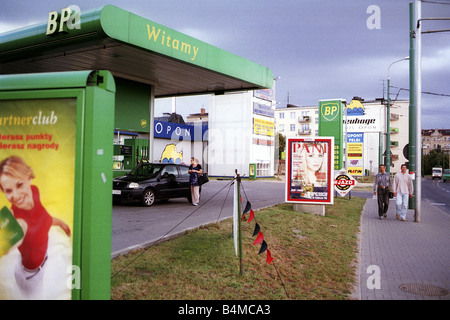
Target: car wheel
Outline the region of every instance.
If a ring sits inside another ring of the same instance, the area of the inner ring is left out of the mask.
[[[154,204],[155,200],[155,194],[153,190],[149,189],[145,190],[142,196],[142,197],[141,201],[144,206],[150,206]]]

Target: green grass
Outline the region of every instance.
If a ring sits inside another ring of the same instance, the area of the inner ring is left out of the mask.
[[[256,222],[242,222],[243,248],[243,276],[239,272],[239,262],[234,250],[231,219],[192,231],[181,237],[144,249],[114,258],[112,262],[112,299],[144,299],[227,300],[268,299],[272,300],[303,299],[314,300],[333,299],[349,299],[355,280],[355,265],[357,249],[357,236],[360,214],[366,199],[352,197],[351,201],[344,198],[335,199],[335,205],[326,207],[326,217],[296,212],[292,210],[292,205],[284,204],[255,212],[255,219],[259,224],[274,260],[270,265],[266,263],[266,253],[258,254],[261,245],[254,246],[252,235]]]

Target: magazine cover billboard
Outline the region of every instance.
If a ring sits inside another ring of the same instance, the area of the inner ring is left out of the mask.
[[[72,290],[70,279],[71,275],[73,246],[74,205],[77,98],[50,98],[44,99],[0,100],[0,299],[70,299]]]
[[[317,138],[288,138],[286,150],[287,150],[286,169],[286,202],[312,204],[333,204],[334,195],[333,190],[333,177],[334,137],[319,137]]]

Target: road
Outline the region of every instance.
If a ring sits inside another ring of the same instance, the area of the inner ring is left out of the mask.
[[[172,199],[167,202],[157,203],[148,208],[137,204],[117,205],[113,206],[112,223],[112,257],[125,252],[131,249],[144,247],[156,241],[160,241],[165,237],[171,237],[183,231],[221,220],[232,216],[232,207],[233,189],[229,180],[212,180],[203,187],[200,206],[194,207],[184,198]],[[242,197],[245,205],[247,198],[251,203],[254,210],[284,202],[284,182],[265,180],[251,181],[243,180],[242,184],[243,188]],[[450,214],[450,184],[427,177],[422,179],[422,200],[439,207]],[[356,191],[352,191],[352,196],[356,196],[369,198],[373,197],[373,193],[369,191]]]
[[[432,180],[431,177],[426,177],[422,179],[422,186],[421,190],[422,194],[422,201],[427,201],[434,206],[438,206],[442,209],[447,213],[450,214],[450,182],[442,182],[442,180]]]
[[[192,206],[185,198],[172,199],[167,202],[157,203],[150,207],[143,207],[138,204],[114,205],[112,217],[112,256],[128,251],[133,248],[144,247],[156,241],[160,241],[164,237],[170,237],[184,230],[193,228],[227,218],[232,216],[233,189],[230,180],[212,180],[202,187],[202,192],[199,207]],[[266,180],[250,181],[243,180],[241,194],[245,206],[247,199],[251,202],[253,210],[284,202],[284,182]]]

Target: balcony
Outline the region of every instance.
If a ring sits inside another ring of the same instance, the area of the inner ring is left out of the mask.
[[[310,116],[299,116],[298,119],[299,123],[303,123],[310,122]]]
[[[304,129],[306,130],[299,129],[298,131],[298,135],[307,135],[311,134],[311,129]]]
[[[393,134],[395,134],[399,133],[399,128],[392,128],[391,126],[390,131],[390,133]]]
[[[399,145],[398,141],[390,141],[391,145],[391,147],[394,146],[398,146]]]

